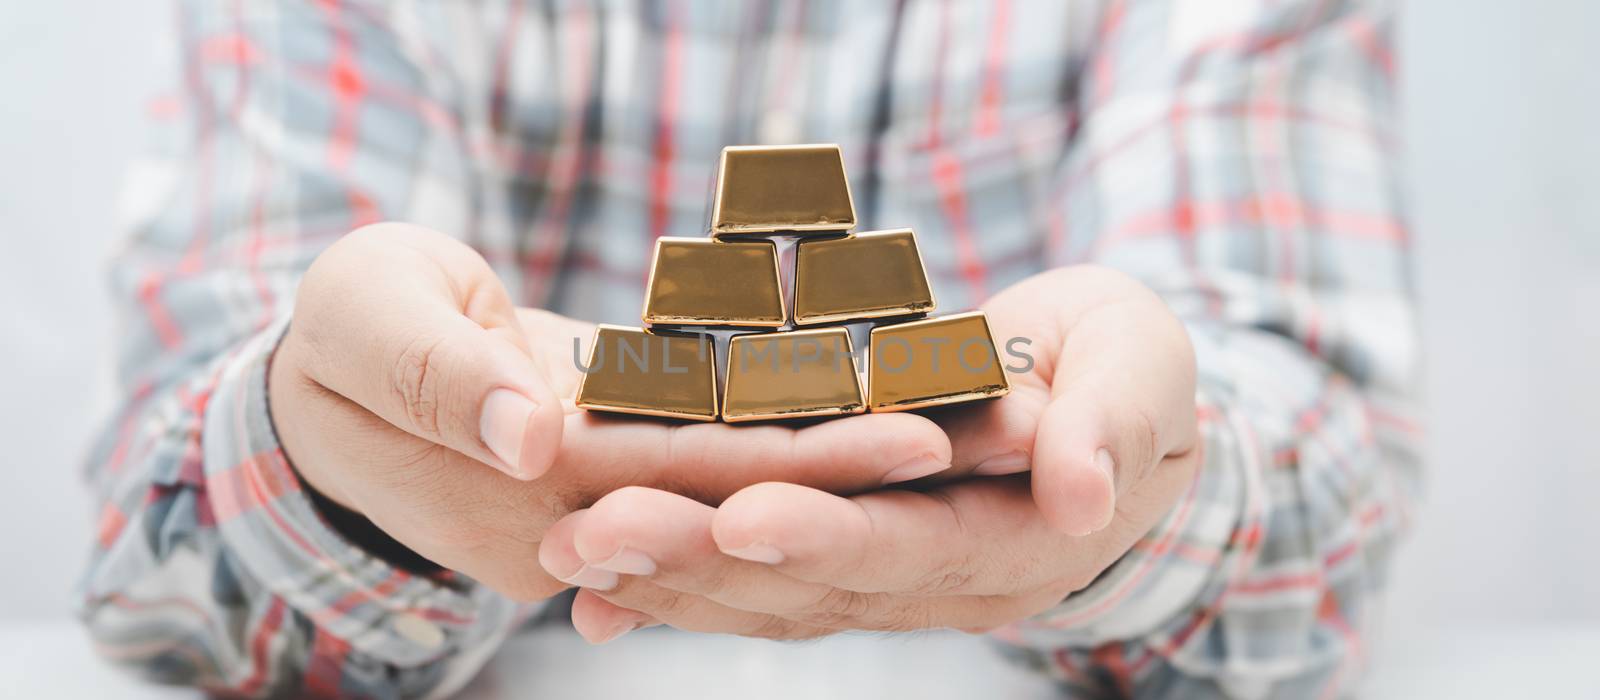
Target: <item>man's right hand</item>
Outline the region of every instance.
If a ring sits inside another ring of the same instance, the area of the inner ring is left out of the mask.
[[[775,479],[839,493],[857,492],[942,471],[951,461],[950,441],[934,423],[913,414],[868,414],[802,426],[669,423],[589,414],[572,404],[579,373],[572,360],[574,337],[590,343],[594,326],[537,310],[517,309],[488,264],[471,248],[437,232],[402,224],[378,224],[350,233],[319,256],[301,281],[292,322],[272,360],[268,386],[273,422],[288,458],[306,482],[326,497],[368,518],[395,539],[423,556],[520,600],[539,600],[568,587],[545,574],[538,564],[539,543],[550,523],[622,486],[639,485],[670,490],[713,505],[745,486]],[[568,577],[568,583],[591,584],[583,577],[609,575],[596,569]]]

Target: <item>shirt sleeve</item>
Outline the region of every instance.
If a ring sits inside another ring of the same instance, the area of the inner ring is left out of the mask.
[[[1185,496],[1156,528],[1090,586],[1045,614],[1000,632],[1015,653],[1073,686],[1111,694],[1162,697],[1326,697],[1348,693],[1360,666],[1391,548],[1406,524],[1419,482],[1418,429],[1413,416],[1417,359],[1404,218],[1396,175],[1392,99],[1391,9],[1378,2],[1217,2],[1177,0],[1169,2],[1109,2],[1079,85],[1080,127],[1061,174],[1064,231],[1053,246],[1054,263],[1095,262],[1128,271],[1159,292],[1184,321],[1196,345],[1204,465]]]
[[[358,3],[216,3],[194,0],[180,6],[183,90],[155,104],[171,156],[139,164],[133,171],[131,235],[112,266],[119,306],[123,407],[104,433],[89,470],[100,508],[97,540],[81,587],[82,615],[101,654],[154,679],[232,696],[408,697],[448,691],[465,683],[515,624],[533,613],[461,577],[410,574],[355,546],[326,523],[288,464],[275,436],[266,393],[267,365],[285,327],[300,274],[326,245],[353,228],[381,219],[404,219],[471,236],[473,203],[482,186],[471,176],[449,70],[430,64],[427,47],[399,39],[394,27],[425,20]]]

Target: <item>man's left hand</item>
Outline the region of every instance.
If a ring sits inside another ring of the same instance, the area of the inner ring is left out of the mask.
[[[998,401],[930,412],[951,438],[954,466],[920,490],[891,489],[844,497],[789,483],[763,483],[745,488],[715,508],[662,490],[625,487],[562,519],[546,533],[539,555],[542,566],[559,579],[587,567],[621,573],[607,589],[584,588],[574,604],[573,623],[590,642],[607,641],[635,628],[660,622],[689,630],[774,638],[810,638],[844,630],[909,630],[940,627],[983,632],[1043,612],[1094,580],[1155,525],[1190,487],[1201,459],[1194,403],[1194,357],[1184,329],[1155,294],[1124,275],[1103,268],[1083,267],[1049,271],[1013,286],[983,306],[999,341],[1024,337],[1034,358],[1025,371],[1012,375],[1013,393]]]

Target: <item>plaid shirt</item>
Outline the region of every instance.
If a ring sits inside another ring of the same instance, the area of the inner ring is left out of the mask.
[[[718,150],[727,143],[841,142],[866,227],[914,226],[945,309],[960,309],[1047,267],[1090,261],[1127,270],[1161,294],[1186,322],[1197,346],[1206,467],[1168,517],[1087,590],[997,635],[1010,651],[1078,690],[1180,696],[1345,694],[1356,676],[1387,559],[1419,484],[1412,400],[1417,358],[1405,228],[1395,170],[1390,9],[1352,1],[812,0],[808,2],[343,2],[186,2],[180,12],[182,88],[152,108],[168,126],[166,156],[135,168],[132,233],[113,270],[124,323],[120,359],[126,401],[91,462],[101,510],[94,556],[83,585],[84,616],[101,651],[161,679],[244,695],[350,694],[380,696],[443,694],[461,686],[530,611],[468,581],[453,586],[405,573],[350,545],[319,518],[278,448],[267,412],[263,367],[285,322],[300,273],[334,238],[369,221],[408,220],[461,236],[485,255],[520,302],[598,321],[635,322],[653,238],[704,231],[706,194]]]

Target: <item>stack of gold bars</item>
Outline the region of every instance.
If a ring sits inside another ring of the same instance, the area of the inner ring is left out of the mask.
[[[640,328],[599,326],[576,401],[584,409],[696,420],[734,422],[906,410],[1003,396],[1010,389],[984,315],[979,311],[928,319],[936,304],[911,229],[850,233],[857,219],[838,145],[727,147],[721,154],[714,190],[709,238],[663,237],[657,241]],[[858,353],[850,330],[869,326],[866,355]]]

